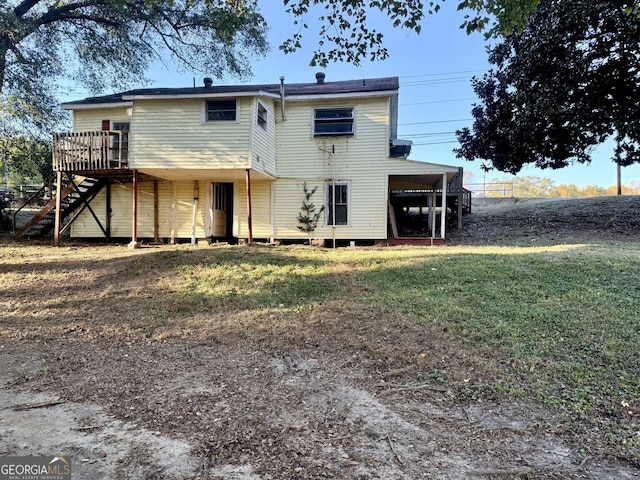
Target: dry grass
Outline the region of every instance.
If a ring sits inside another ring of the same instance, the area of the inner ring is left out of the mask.
[[[305,247],[233,247],[149,246],[135,251],[116,245],[68,244],[60,248],[5,241],[0,247],[0,340],[11,347],[40,345],[54,356],[51,346],[64,339],[67,363],[50,365],[45,378],[67,368],[67,394],[99,401],[99,396],[89,385],[74,386],[73,371],[84,371],[73,353],[94,349],[111,359],[121,348],[152,349],[201,344],[228,349],[253,349],[269,356],[300,349],[320,351],[329,356],[368,365],[363,378],[385,371],[409,368],[408,378],[426,380],[450,388],[460,406],[477,399],[510,400],[526,395],[574,416],[577,442],[590,443],[593,453],[612,453],[637,464],[640,453],[637,436],[640,407],[640,332],[637,326],[640,297],[639,197],[624,198],[532,203],[482,210],[469,217],[464,232],[455,233],[450,246],[439,248],[369,248],[328,250]]]

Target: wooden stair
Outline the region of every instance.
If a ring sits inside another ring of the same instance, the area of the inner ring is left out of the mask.
[[[91,202],[107,183],[106,179],[100,179],[85,177],[76,177],[73,181],[69,178],[63,178],[63,183],[61,191],[61,217],[62,223],[72,213],[83,205]],[[55,225],[56,209],[56,198],[54,195],[33,217],[20,227],[15,224],[17,216],[22,209],[29,205],[28,202],[14,213],[14,237],[19,238],[42,238],[47,236],[51,233]],[[33,195],[37,196],[39,192]]]

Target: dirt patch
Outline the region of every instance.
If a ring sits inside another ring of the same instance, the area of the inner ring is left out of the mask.
[[[398,313],[381,319],[361,304],[357,309],[349,299],[364,293],[346,265],[334,265],[345,295],[315,302],[284,314],[268,308],[234,309],[217,299],[202,297],[198,312],[171,296],[177,265],[197,264],[210,257],[212,249],[183,246],[151,246],[131,251],[122,246],[69,244],[57,249],[45,245],[6,242],[0,260],[0,454],[5,455],[64,455],[71,458],[76,479],[175,479],[421,479],[515,478],[526,479],[631,479],[640,477],[637,467],[602,455],[588,440],[597,438],[597,431],[583,438],[568,430],[570,423],[559,413],[507,396],[460,398],[455,389],[437,377],[437,365],[447,365],[450,380],[461,383],[470,378],[494,379],[501,375],[501,352],[466,349],[452,333],[438,324],[418,325]],[[452,243],[545,242],[588,241],[594,235],[617,241],[637,240],[639,197],[630,197],[616,207],[616,216],[577,200],[575,212],[591,211],[577,229],[564,203],[541,202],[533,209],[509,209],[510,222],[495,210],[479,211],[467,219],[464,231],[452,236]],[[51,400],[64,402],[27,410],[15,407]]]
[[[409,479],[424,478],[463,479],[476,475],[516,478],[531,474],[538,478],[637,478],[634,471],[611,467],[592,460],[584,463],[580,452],[554,431],[563,420],[529,405],[484,403],[459,405],[441,385],[413,384],[413,379],[402,374],[385,376],[368,359],[315,349],[279,353],[262,350],[256,345],[219,346],[186,344],[103,347],[77,339],[69,339],[62,344],[43,346],[37,354],[14,350],[5,345],[2,351],[7,369],[3,371],[0,450],[5,454],[62,454],[71,457],[76,478],[184,479],[197,477],[235,479],[298,478]],[[18,412],[10,406],[43,401],[64,398],[65,404]]]

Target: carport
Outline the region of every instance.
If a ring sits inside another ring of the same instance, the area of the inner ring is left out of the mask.
[[[415,244],[432,245],[443,244],[446,238],[447,218],[456,219],[458,228],[462,228],[462,216],[466,208],[470,209],[470,192],[462,187],[463,175],[463,168],[442,165],[426,164],[432,169],[439,167],[440,172],[420,174],[405,174],[389,175],[388,180],[389,191],[388,200],[388,244]]]

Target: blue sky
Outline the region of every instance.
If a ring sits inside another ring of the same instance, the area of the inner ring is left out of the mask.
[[[393,29],[386,19],[377,14],[372,20],[379,31],[383,32],[390,57],[383,62],[366,62],[358,67],[342,63],[331,64],[325,71],[327,81],[392,76],[400,77],[399,138],[414,141],[410,159],[460,166],[473,172],[473,182],[482,182],[483,175],[478,161],[472,162],[457,159],[451,150],[456,146],[454,130],[471,125],[471,109],[476,97],[469,83],[473,75],[481,76],[488,68],[485,49],[486,44],[481,34],[468,35],[457,27],[462,23],[464,13],[455,11],[457,2],[445,3],[437,15],[424,17],[421,35],[400,29]],[[311,18],[305,19],[312,27],[305,32],[304,49],[294,54],[285,55],[277,48],[286,38],[297,31],[292,17],[285,12],[281,1],[261,1],[264,16],[271,27],[270,38],[271,50],[265,59],[256,59],[253,65],[253,77],[249,83],[278,83],[281,75],[290,83],[315,81],[314,75],[321,68],[308,66],[317,41]],[[595,150],[591,165],[574,165],[555,171],[525,167],[519,175],[549,177],[557,184],[596,185],[606,187],[616,184],[616,167],[610,160],[611,146],[605,145]],[[148,75],[155,87],[183,87],[202,82],[203,74],[179,73],[170,63],[165,66],[155,65]],[[626,185],[633,180],[640,180],[640,165],[622,169],[622,182]],[[511,178],[511,175],[499,172],[489,172],[487,178]],[[231,78],[216,81],[227,84],[239,82]],[[79,98],[86,95],[74,95]]]

